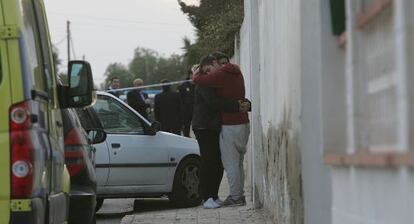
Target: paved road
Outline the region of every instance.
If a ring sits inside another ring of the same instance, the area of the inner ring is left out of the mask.
[[[214,209],[205,209],[201,206],[193,208],[181,209],[176,209],[165,199],[110,199],[105,202],[101,210],[98,212],[97,219],[97,224],[118,224],[122,222],[122,224],[187,224],[270,224],[271,222],[265,218],[264,212],[253,209],[250,202],[245,206]]]
[[[247,206],[231,207],[215,209],[205,209],[201,206],[193,208],[177,209],[172,206],[167,199],[110,199],[105,201],[97,216],[97,224],[104,224],[163,224],[219,224],[268,224],[273,223],[266,217],[265,212],[253,209],[249,193],[247,196]],[[228,191],[227,184],[223,182],[220,191],[220,197],[224,199]]]
[[[267,220],[262,211],[257,211],[252,208],[250,203],[246,206],[236,207],[230,207],[215,209],[205,209],[201,206],[193,208],[181,209],[177,209],[165,207],[160,210],[157,209],[153,211],[138,212],[130,215],[125,216],[122,220],[122,224],[271,224],[270,220]]]
[[[97,224],[119,224],[124,216],[129,215],[134,213],[134,200],[136,199],[106,199],[102,207],[97,214]]]
[[[125,198],[123,199],[109,199],[105,200],[103,205],[97,214],[97,224],[117,224],[121,223],[122,218],[129,215],[140,214],[144,214],[156,211],[157,212],[162,212],[167,210],[174,209],[167,199],[133,199]]]

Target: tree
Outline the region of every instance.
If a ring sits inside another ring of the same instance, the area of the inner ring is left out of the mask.
[[[183,40],[184,45],[183,49],[185,53],[183,54],[183,58],[184,64],[185,64],[189,67],[191,67],[191,65],[198,64],[202,55],[195,44],[192,44],[190,39],[185,37]]]
[[[158,83],[163,79],[167,79],[171,81],[181,80],[185,78],[187,67],[183,62],[183,57],[179,55],[173,54],[168,58],[160,57],[158,60],[157,72],[155,76],[153,76],[153,81],[154,83]]]
[[[52,46],[52,51],[53,65],[55,72],[58,76],[58,78],[61,84],[68,84],[68,77],[66,72],[63,72],[59,70],[59,66],[62,64],[62,60],[59,57],[59,53],[58,49],[54,46]]]
[[[182,56],[174,54],[167,58],[159,55],[158,53],[153,50],[137,47],[134,52],[134,57],[129,64],[129,70],[134,76],[134,78],[139,78],[143,79],[146,84],[150,84],[159,83],[163,79],[175,80],[179,80],[183,78],[187,67],[185,64]]]
[[[186,73],[188,67],[185,62],[183,56],[174,54],[169,57],[160,56],[156,51],[145,48],[137,47],[134,51],[134,56],[128,65],[128,67],[120,63],[112,63],[108,66],[104,75],[105,76],[106,84],[101,85],[101,89],[106,89],[108,86],[112,77],[116,76],[120,78],[122,87],[131,87],[134,79],[138,78],[142,79],[147,84],[152,84],[159,83],[163,79],[167,79],[172,81],[185,79]]]
[[[110,81],[113,77],[117,77],[120,79],[121,87],[123,88],[132,86],[132,83],[134,78],[123,64],[119,63],[111,63],[106,69],[104,76],[106,77],[104,86],[105,90],[109,85]]]
[[[184,46],[186,61],[193,63],[198,60],[203,56],[215,51],[220,51],[232,56],[234,53],[234,47],[235,35],[239,32],[244,16],[244,9],[243,0],[200,0],[200,6],[188,5],[180,0],[178,0],[182,10],[188,17],[190,21],[196,29],[197,39],[195,43],[189,43],[188,39],[184,39]]]
[[[54,69],[56,73],[59,73],[59,66],[60,66],[62,61],[61,60],[59,57],[59,52],[57,48],[53,45],[52,48],[52,54],[54,65]]]
[[[157,74],[156,73],[157,66],[159,55],[158,53],[153,50],[139,47],[134,50],[134,56],[132,60],[129,64],[129,71],[133,74],[135,78],[141,78],[145,83],[152,82],[151,77],[152,77]]]

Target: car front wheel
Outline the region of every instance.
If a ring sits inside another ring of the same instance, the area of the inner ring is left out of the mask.
[[[173,204],[178,207],[190,207],[199,205],[201,201],[200,192],[200,159],[191,157],[183,160],[180,164],[176,171],[175,178],[174,176],[173,190],[170,195],[170,199]]]

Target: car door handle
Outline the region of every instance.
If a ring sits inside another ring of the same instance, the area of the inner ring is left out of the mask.
[[[120,148],[121,146],[121,144],[119,143],[113,143],[111,144],[112,148]]]

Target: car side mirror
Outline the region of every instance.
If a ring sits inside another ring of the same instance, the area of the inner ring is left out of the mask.
[[[151,133],[154,133],[155,135],[155,133],[160,131],[161,129],[161,123],[157,121],[153,121],[151,124],[150,129]]]
[[[93,100],[93,94],[92,96],[93,88],[93,81],[91,67],[89,63],[85,61],[80,61],[70,61],[68,65],[68,86],[63,87],[63,93],[60,99],[65,102],[62,107],[65,108],[71,107],[78,108],[89,106]]]
[[[104,142],[106,139],[107,135],[105,131],[101,129],[91,128],[93,129],[90,129],[86,130],[88,134],[88,138],[92,144],[96,144]]]

